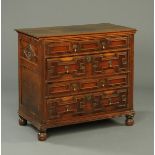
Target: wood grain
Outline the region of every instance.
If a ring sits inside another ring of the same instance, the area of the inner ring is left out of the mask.
[[[80,123],[121,116],[126,116],[125,124],[129,126],[134,124],[133,118],[134,114],[133,105],[133,93],[134,59],[134,34],[136,30],[133,29],[106,23],[107,24],[98,24],[79,26],[58,27],[48,28],[18,29],[18,49],[19,71],[19,108],[18,112],[20,117],[19,122],[20,125],[25,125],[28,120],[39,130],[38,139],[42,141],[47,139],[47,135],[46,130],[49,128],[66,125]]]

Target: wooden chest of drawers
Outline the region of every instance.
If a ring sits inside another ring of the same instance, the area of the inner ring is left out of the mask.
[[[126,116],[126,125],[133,125],[134,121],[133,120],[134,113],[133,108],[133,70],[134,48],[134,35],[137,30],[134,29],[107,23],[100,24],[95,24],[72,26],[65,26],[41,28],[17,29],[18,35],[19,77],[19,110],[18,112],[20,117],[19,122],[20,125],[26,125],[28,120],[39,130],[38,137],[39,140],[45,140],[47,136],[46,131],[49,128],[66,125],[92,121],[120,116]]]

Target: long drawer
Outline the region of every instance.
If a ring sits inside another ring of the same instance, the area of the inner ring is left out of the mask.
[[[58,41],[46,40],[45,43],[46,51],[46,55],[51,57],[55,56],[59,56],[68,54],[79,53],[77,54],[88,52],[99,51],[103,51],[109,49],[126,48],[129,46],[129,41],[128,36],[101,36],[98,38],[90,37],[92,38],[87,37],[83,39],[81,38],[72,38],[70,41],[69,39]]]
[[[49,99],[47,101],[47,115],[48,119],[62,119],[60,120],[67,119],[73,117],[79,116],[83,116],[96,113],[107,113],[115,111],[115,112],[118,111],[124,110],[128,108],[128,89],[127,89],[123,88],[125,89],[120,89],[101,91],[103,92],[90,93],[81,95],[77,95],[62,97],[61,98]]]
[[[129,66],[128,61],[129,63],[128,56],[128,52],[126,49],[125,51],[113,52],[97,54],[90,55],[84,56],[78,56],[70,57],[58,58],[46,59],[46,67],[47,71],[46,78],[48,81],[60,81],[73,80],[83,78],[89,78],[100,75],[110,75],[119,74],[125,72],[127,72],[129,70]]]
[[[110,88],[127,86],[128,84],[128,74],[120,74],[122,75],[108,76],[103,76],[99,78],[86,79],[82,79],[74,81],[56,82],[52,82],[47,84],[46,95],[51,97],[51,98],[63,96],[70,94],[75,94],[88,92],[93,91],[100,91],[105,90]]]

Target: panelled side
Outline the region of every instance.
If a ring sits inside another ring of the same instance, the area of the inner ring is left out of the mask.
[[[32,122],[36,127],[39,127],[43,116],[42,112],[43,106],[43,96],[42,81],[42,77],[41,77],[43,69],[42,70],[42,66],[43,48],[42,43],[38,40],[34,38],[18,33],[18,50],[19,76],[19,115],[23,117],[27,120]]]

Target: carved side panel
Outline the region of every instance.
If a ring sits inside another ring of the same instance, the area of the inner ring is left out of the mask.
[[[33,119],[33,117],[37,117],[38,121],[41,118],[43,111],[41,113],[41,107],[43,102],[42,93],[43,89],[42,88],[41,78],[41,74],[43,66],[40,65],[42,57],[41,56],[42,48],[42,44],[37,40],[32,37],[27,36],[23,34],[19,34],[19,81],[19,95],[20,100],[19,113],[23,113],[29,117],[31,119]]]

